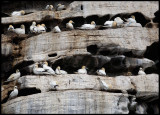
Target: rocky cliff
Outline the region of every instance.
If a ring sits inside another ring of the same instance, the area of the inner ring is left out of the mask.
[[[158,104],[159,98],[159,46],[159,26],[158,21],[159,17],[158,2],[154,1],[138,1],[134,2],[128,1],[102,1],[98,2],[84,1],[61,1],[57,2],[51,1],[44,1],[34,2],[36,1],[13,2],[5,1],[2,6],[1,19],[2,30],[1,37],[1,53],[2,57],[1,70],[1,91],[2,113],[9,114],[44,113],[58,113],[63,114],[86,113],[108,113],[112,114],[117,113],[121,114],[138,113],[159,113],[159,108]],[[33,66],[36,61],[40,63],[45,60],[48,61],[50,67],[54,69],[58,66],[67,71],[68,75],[33,75]],[[106,20],[113,20],[115,17],[128,18],[132,15],[136,16],[136,21],[142,25],[142,27],[136,26],[113,28],[103,28],[101,27]],[[37,23],[45,23],[48,32],[40,34],[31,34],[29,28],[33,21]],[[7,29],[11,23],[15,27],[20,27],[21,23],[25,25],[25,35],[20,35],[12,32],[8,32]],[[64,4],[67,6],[66,10],[58,11],[49,11],[45,10],[46,4],[52,4],[55,8],[58,3]],[[21,73],[21,77],[17,80],[6,83],[4,81],[17,69],[19,69]],[[91,21],[95,21],[97,27],[93,30],[79,30],[78,27],[85,23],[90,23]],[[17,97],[8,101],[7,100],[10,93],[15,85],[18,86],[19,93]],[[83,65],[88,66],[88,75],[73,74]],[[10,14],[12,11],[25,9],[26,15],[15,17],[11,17]],[[111,86],[107,91],[102,90],[97,79],[98,77]],[[56,90],[50,90],[49,81],[56,80],[59,86]],[[96,70],[102,67],[104,67],[106,71],[107,76],[99,76],[96,74]],[[67,30],[65,25],[69,20],[73,20],[75,29],[73,30]],[[58,24],[62,31],[61,33],[54,33],[52,28]],[[139,67],[143,67],[146,75],[138,75]],[[127,72],[131,72],[131,75],[127,75]],[[132,107],[133,103],[136,103],[134,108]],[[134,97],[136,100],[132,101]]]

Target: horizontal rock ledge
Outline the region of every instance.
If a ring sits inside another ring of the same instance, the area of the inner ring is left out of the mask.
[[[3,104],[1,109],[3,114],[12,114],[10,113],[19,114],[35,114],[33,113],[40,114],[53,113],[53,114],[57,113],[58,114],[63,114],[63,113],[67,114],[86,113],[110,113],[112,114],[119,110],[118,105],[123,102],[123,107],[125,107],[125,109],[129,109],[127,108],[128,102],[128,98],[120,93],[109,93],[100,91],[86,90],[69,90],[67,91],[53,91],[42,93],[26,96],[18,97],[7,102],[8,103]]]
[[[20,52],[23,57],[23,60],[26,60],[41,61],[45,59],[56,59],[60,57],[61,56],[70,56],[78,54],[86,54],[90,53],[87,50],[87,46],[92,45],[96,45],[100,47],[104,47],[108,45],[117,45],[123,48],[129,49],[142,50],[146,50],[146,47],[151,45],[154,42],[158,41],[159,39],[158,29],[154,28],[155,29],[150,29],[138,27],[126,27],[122,28],[113,29],[99,30],[79,30],[65,31],[61,33],[55,33],[51,32],[38,35],[27,39],[22,41],[19,45],[23,48]],[[53,57],[49,57],[50,54],[55,54],[57,55]]]
[[[40,75],[42,76],[36,75],[28,75],[20,77],[18,80],[11,82],[7,85],[3,86],[4,90],[0,93],[2,93],[2,99],[6,98],[8,91],[10,91],[12,86],[12,90],[14,86],[13,84],[17,85],[19,90],[20,89],[23,90],[23,89],[28,88],[33,88],[40,89],[42,93],[43,92],[48,92],[50,88],[49,82],[53,80],[57,81],[59,86],[57,89],[58,91],[69,90],[93,90],[100,90],[100,85],[97,79],[98,77],[109,85],[111,85],[112,86],[108,89],[113,92],[118,90],[122,92],[122,91],[131,90],[131,91],[136,90],[138,95],[137,94],[137,98],[139,96],[141,97],[146,95],[149,94],[148,92],[150,92],[150,97],[152,96],[152,93],[156,93],[157,95],[159,91],[158,86],[159,79],[158,78],[158,74],[152,74],[133,76],[122,76],[110,77],[93,75],[89,75],[73,74],[68,74],[66,75],[58,75],[54,76],[48,75]],[[155,94],[153,95],[155,98]],[[142,95],[141,93],[142,91]]]

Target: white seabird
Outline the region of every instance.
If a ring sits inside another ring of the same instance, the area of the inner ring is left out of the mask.
[[[46,71],[52,75],[55,75],[55,71],[50,67],[48,66],[48,62],[45,61],[43,64],[43,69],[48,70]]]
[[[11,16],[20,16],[25,14],[25,11],[23,10],[19,11],[15,11],[11,13]]]
[[[139,75],[146,75],[146,74],[140,66],[140,68],[138,74]]]
[[[137,23],[135,19],[135,16],[133,15],[132,14],[131,18],[126,19],[124,18],[127,22],[125,23],[127,23],[126,26],[128,26],[133,23],[135,23],[133,24]]]
[[[74,73],[83,74],[87,74],[87,72],[86,68],[87,70],[86,66],[82,66],[82,68],[80,70],[79,68],[77,72]]]
[[[14,90],[10,93],[8,100],[12,99],[16,97],[17,97],[18,93],[18,91],[17,86],[14,86]]]
[[[73,23],[75,23],[71,20],[67,23],[66,24],[66,28],[70,29],[74,29]]]
[[[42,25],[38,24],[37,27],[37,32],[39,33],[46,32],[46,28],[45,24],[40,24]]]
[[[51,10],[50,11],[53,9],[53,5],[47,5],[45,9],[47,10]]]
[[[117,17],[113,20],[117,22],[117,24],[123,24],[125,22],[119,17]]]
[[[8,30],[9,31],[14,31],[14,27],[11,25],[9,25]]]
[[[22,24],[20,28],[15,28],[14,31],[15,33],[20,34],[25,34],[25,26]]]
[[[16,73],[11,74],[7,80],[7,81],[4,82],[9,82],[15,80],[19,78],[21,74],[18,68],[16,71]]]
[[[107,90],[112,86],[110,85],[109,85],[103,81],[98,77],[97,80],[99,81],[101,90]]]
[[[81,29],[86,29],[87,30],[91,29],[95,29],[96,25],[94,21],[92,21],[91,24],[84,24],[80,27],[76,27],[78,28]]]
[[[37,29],[36,22],[32,22],[32,25],[30,27],[30,32],[33,33],[37,33]]]
[[[105,68],[102,68],[96,71],[98,75],[106,76],[104,75],[106,75]]]
[[[67,72],[63,70],[60,70],[60,66],[58,66],[55,71],[56,74],[60,75],[63,74],[61,75],[66,74],[67,74]]]
[[[61,32],[60,28],[58,27],[60,26],[55,26],[53,29],[54,32],[57,33]]]
[[[57,81],[51,81],[50,84],[50,89],[56,89],[56,88],[58,85]]]
[[[47,71],[43,68],[39,68],[37,63],[36,63],[33,68],[33,73],[36,75],[48,74],[47,75],[51,73],[45,72]]]
[[[117,27],[117,22],[115,21],[106,21],[104,24],[105,27]]]
[[[66,9],[66,6],[61,4],[58,4],[57,7],[57,11],[64,10]]]

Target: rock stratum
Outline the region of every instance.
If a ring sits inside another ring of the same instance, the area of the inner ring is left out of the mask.
[[[144,114],[148,113],[157,114],[159,113],[159,108],[158,104],[159,98],[159,38],[159,10],[158,1],[106,1],[95,2],[87,1],[71,1],[67,2],[63,1],[37,1],[11,2],[7,1],[2,4],[1,21],[2,28],[1,39],[1,55],[2,59],[1,68],[1,111],[5,114],[44,114],[49,113],[70,114],[92,114],[96,113],[107,114],[137,114],[139,113]],[[45,59],[54,70],[58,66],[69,73],[66,75],[33,75],[33,67],[34,63],[39,62],[39,67]],[[106,20],[113,20],[115,17],[128,18],[132,15],[135,15],[137,23],[141,24],[142,27],[134,25],[129,27],[109,28],[101,28]],[[29,28],[34,20],[38,24],[45,23],[48,32],[40,34],[31,34]],[[16,28],[23,24],[25,25],[25,34],[21,35],[7,31],[8,26],[12,24]],[[58,2],[66,5],[66,10],[58,11],[48,11],[44,9],[47,4],[52,4],[55,9]],[[79,30],[78,27],[85,23],[90,23],[91,21],[95,21],[97,27],[93,30]],[[8,82],[9,83],[3,82],[17,69],[19,69],[21,73],[21,77],[14,81]],[[18,87],[19,93],[17,97],[8,101],[8,97],[15,85]],[[102,90],[97,79],[98,77],[111,86],[107,91]],[[73,74],[83,65],[87,66],[88,75],[78,74]],[[26,13],[24,16],[12,17],[10,15],[12,11],[16,11],[24,9]],[[73,30],[67,30],[65,25],[69,20],[73,20],[75,29]],[[99,76],[96,74],[96,70],[101,68],[104,67],[106,71],[107,76]],[[57,81],[59,86],[54,90],[50,90],[49,82],[53,80]],[[61,33],[54,33],[53,28],[58,24],[62,31]],[[140,67],[145,71],[146,75],[137,75]],[[131,71],[131,75],[127,74]],[[18,5],[20,7],[14,7]]]

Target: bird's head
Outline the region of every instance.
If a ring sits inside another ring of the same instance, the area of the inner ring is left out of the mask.
[[[37,68],[38,68],[38,63],[35,63],[34,67]]]
[[[13,28],[13,26],[11,25],[9,25],[9,28]]]
[[[133,15],[132,14],[131,18],[135,19],[135,16]]]
[[[21,29],[25,29],[25,27],[22,23],[21,28]]]
[[[16,73],[20,72],[19,71],[19,69],[16,69]]]
[[[82,69],[87,69],[86,66],[82,66]]]
[[[63,4],[59,4],[57,6],[59,7]]]
[[[69,22],[70,23],[74,23],[71,19]]]
[[[37,27],[40,27],[40,24],[38,24]]]
[[[105,68],[104,67],[100,68],[104,71],[105,71]]]
[[[95,22],[93,21],[92,20],[91,25],[95,25]]]
[[[31,25],[34,25],[35,27],[36,23],[35,21],[31,23],[33,24]]]
[[[117,27],[117,22],[115,21],[113,21],[112,25],[113,27]]]
[[[41,26],[46,27],[45,24],[41,24]]]
[[[60,66],[58,66],[57,69],[60,70]]]
[[[48,62],[46,61],[45,60],[44,64],[48,65]]]
[[[139,70],[142,70],[142,68],[141,66]]]
[[[50,9],[53,9],[53,5],[50,5]]]
[[[23,16],[25,13],[25,12],[26,11],[22,10],[20,11]]]

